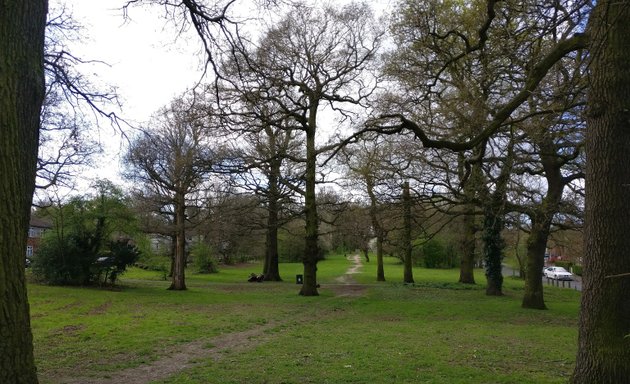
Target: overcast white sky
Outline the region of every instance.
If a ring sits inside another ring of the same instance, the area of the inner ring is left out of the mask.
[[[81,58],[100,60],[108,63],[110,67],[103,65],[94,66],[95,80],[117,86],[123,102],[123,117],[140,122],[146,120],[155,110],[164,105],[200,78],[199,57],[195,54],[196,42],[189,39],[176,39],[177,33],[160,15],[159,8],[148,13],[146,8],[130,10],[130,20],[125,21],[120,8],[125,2],[120,0],[98,1],[72,0],[54,0],[54,2],[67,4],[78,21],[85,26],[83,41],[75,44]]]
[[[72,46],[72,53],[84,59],[103,61],[109,65],[94,65],[84,68],[83,73],[90,76],[93,82],[115,86],[123,104],[120,116],[135,125],[148,121],[151,114],[194,85],[201,77],[203,55],[199,54],[200,43],[193,32],[178,38],[178,31],[164,17],[164,10],[159,7],[132,7],[129,13],[130,19],[125,21],[121,7],[125,4],[125,0],[50,0],[51,13],[64,3],[78,22],[84,26],[83,39]],[[120,169],[120,156],[124,151],[124,143],[110,126],[103,124],[96,133],[105,147],[105,155],[96,161],[96,169],[86,174],[87,178],[107,178],[117,183],[123,182],[118,176]],[[371,1],[382,12],[392,0]],[[247,1],[242,1],[237,4],[252,4]],[[82,181],[84,187],[90,184],[86,181]]]
[[[116,113],[136,127],[149,120],[152,113],[195,84],[200,78],[202,73],[200,64],[201,56],[196,54],[199,48],[197,40],[190,38],[177,38],[178,33],[163,17],[162,10],[158,8],[134,8],[129,11],[130,19],[124,20],[121,8],[125,1],[118,0],[88,1],[84,0],[50,0],[51,14],[63,3],[78,22],[83,25],[82,40],[71,45],[72,53],[85,60],[98,60],[108,64],[85,65],[81,70],[93,83],[116,87],[123,108]],[[125,151],[125,141],[106,121],[100,120],[101,126],[92,132],[104,146],[104,154],[95,160],[94,170],[85,173],[79,184],[82,189],[90,185],[90,179],[106,178],[118,183],[124,182],[119,176],[121,165],[120,157]],[[106,107],[109,111],[115,107]]]

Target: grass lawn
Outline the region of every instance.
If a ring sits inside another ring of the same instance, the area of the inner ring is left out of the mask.
[[[388,282],[375,283],[376,260],[364,264],[353,279],[367,287],[358,294],[345,295],[334,289],[337,280],[352,264],[341,255],[334,255],[319,264],[320,297],[299,297],[294,275],[302,272],[301,264],[281,264],[280,270],[285,282],[246,283],[248,274],[262,270],[259,264],[223,267],[217,275],[187,275],[188,290],[183,292],[166,291],[169,284],[158,272],[133,269],[123,276],[120,289],[104,289],[28,285],[36,356],[41,383],[421,383],[565,383],[573,368],[576,349],[579,291],[545,286],[547,312],[520,309],[523,281],[505,278],[505,297],[485,297],[483,271],[476,271],[477,286],[457,284],[458,270],[414,269],[415,286],[402,285],[402,266],[393,259],[386,259],[385,271]]]

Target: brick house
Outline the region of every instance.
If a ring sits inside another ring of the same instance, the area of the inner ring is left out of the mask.
[[[52,224],[46,220],[39,218],[35,217],[31,217],[29,225],[29,229],[27,241],[26,252],[26,258],[31,258],[37,249],[42,236],[44,232],[51,228],[52,228]]]

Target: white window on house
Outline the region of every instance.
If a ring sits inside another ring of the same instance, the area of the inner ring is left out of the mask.
[[[33,246],[29,245],[28,245],[26,249],[26,256],[29,257],[33,256]]]

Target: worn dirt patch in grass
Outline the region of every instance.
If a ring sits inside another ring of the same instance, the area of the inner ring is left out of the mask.
[[[336,296],[355,297],[359,297],[364,295],[366,290],[366,285],[358,284],[352,275],[359,273],[360,269],[363,265],[359,254],[355,254],[347,258],[352,261],[353,265],[349,267],[345,274],[335,279],[338,284],[329,284],[325,286],[328,287],[334,292]]]
[[[228,354],[247,350],[269,341],[274,335],[274,330],[283,329],[292,321],[308,321],[299,317],[281,322],[272,322],[257,325],[247,330],[243,331],[225,333],[215,337],[172,346],[163,357],[137,367],[123,369],[116,372],[95,372],[91,375],[83,372],[75,376],[54,378],[49,377],[42,381],[58,384],[141,384],[164,379],[201,364],[207,363],[208,359],[219,361]],[[362,267],[360,255],[351,256],[353,264],[348,270],[345,275],[337,279],[338,284],[327,284],[324,288],[330,288],[336,296],[359,297],[364,295],[367,286],[357,284],[352,276]],[[217,284],[216,288],[229,291],[256,290],[257,283],[246,284]],[[89,311],[95,314],[99,311],[106,311],[112,303],[105,303]],[[335,313],[333,309],[327,316]]]
[[[186,369],[191,368],[209,358],[218,362],[226,352],[236,352],[248,349],[266,341],[271,337],[267,332],[280,325],[274,323],[268,323],[244,331],[225,334],[209,339],[200,340],[185,344],[175,345],[171,354],[144,365],[137,367],[125,369],[115,372],[100,373],[93,376],[71,377],[60,378],[57,380],[53,379],[53,383],[74,384],[83,384],[87,383],[98,384],[141,384],[166,378]]]
[[[112,305],[112,301],[110,300],[98,306],[93,308],[89,311],[88,310],[87,315],[101,315],[107,312],[107,311]]]

